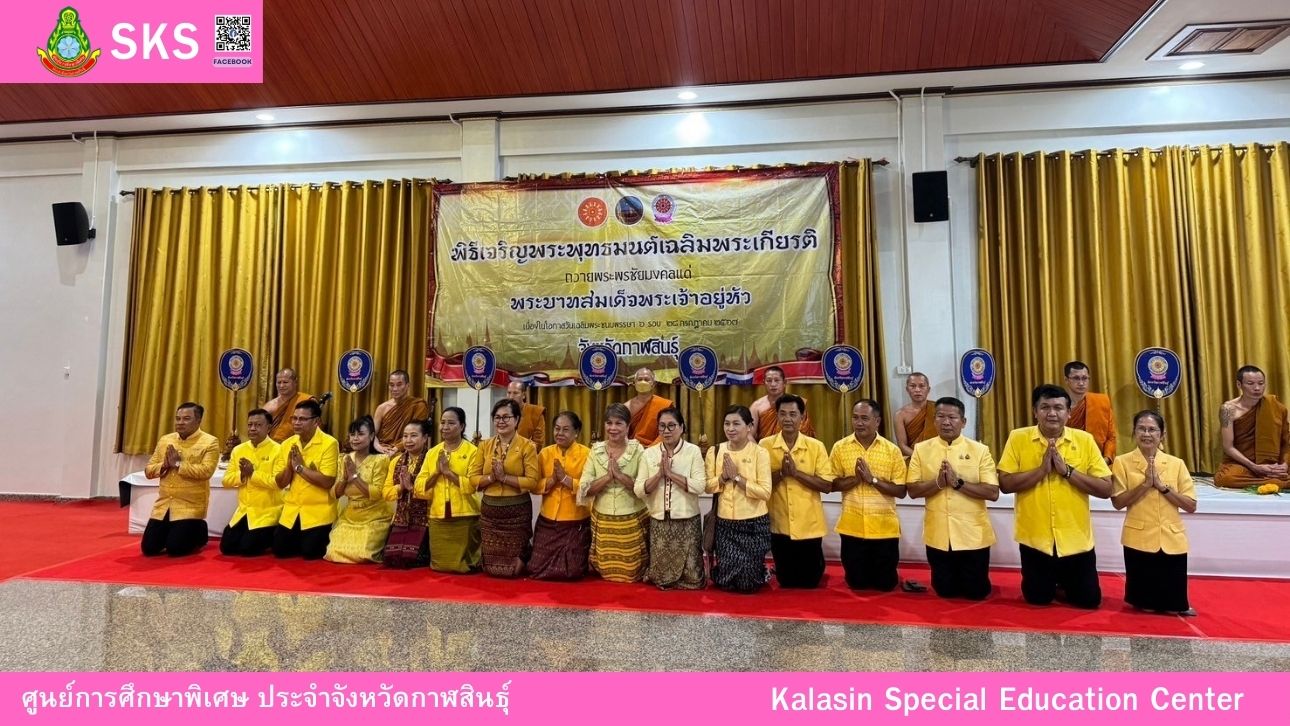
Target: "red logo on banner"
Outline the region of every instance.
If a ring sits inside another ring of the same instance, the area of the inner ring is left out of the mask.
[[[606,220],[608,216],[607,204],[599,198],[592,197],[586,199],[581,202],[578,208],[578,217],[582,224],[589,227],[596,227],[602,225]]]

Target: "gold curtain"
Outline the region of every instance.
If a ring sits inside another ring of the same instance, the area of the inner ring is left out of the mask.
[[[424,352],[433,201],[430,182],[409,180],[300,186],[286,189],[284,205],[280,331],[277,358],[279,367],[293,367],[299,372],[301,389],[316,396],[331,390],[335,395],[324,418],[333,432],[343,432],[356,415],[370,414],[388,394],[386,380],[393,369],[408,370],[412,392],[424,392]],[[371,385],[356,395],[340,390],[336,367],[342,352],[358,347],[370,353],[375,367]]]
[[[1168,423],[1168,449],[1192,463],[1200,452],[1196,370],[1185,362],[1193,359],[1192,312],[1177,184],[1184,171],[1183,153],[1176,149],[1161,152],[1131,151],[977,156],[981,344],[995,355],[1000,373],[993,391],[982,400],[980,438],[998,452],[1010,429],[1034,424],[1029,394],[1040,383],[1063,384],[1062,364],[1076,358],[1090,365],[1094,390],[1109,393],[1116,416],[1119,451],[1131,450],[1130,422],[1133,412],[1156,405],[1141,394],[1134,382],[1133,360],[1142,347],[1171,347],[1184,362],[1185,380],[1177,393],[1159,406]]]
[[[1200,146],[1180,152],[1190,264],[1196,314],[1193,321],[1198,375],[1193,390],[1205,392],[1194,408],[1201,439],[1196,468],[1213,472],[1222,456],[1217,412],[1221,402],[1238,394],[1233,374],[1241,365],[1256,365],[1267,373],[1269,391],[1285,402],[1290,396],[1290,356],[1286,355],[1285,333],[1290,327],[1290,147],[1285,141],[1273,146]]]
[[[877,246],[873,211],[872,166],[869,159],[838,164],[841,235],[839,240],[843,281],[844,342],[858,348],[865,357],[867,371],[860,390],[846,397],[847,402],[870,396],[886,404],[885,358],[883,349],[877,263]],[[710,445],[723,441],[722,414],[729,405],[737,404],[748,405],[765,393],[752,385],[720,386],[699,395],[678,384],[658,386],[657,394],[677,401],[687,423],[690,441],[698,443],[705,434]],[[550,424],[559,410],[570,410],[578,414],[584,425],[584,440],[599,440],[603,434],[603,412],[608,403],[626,400],[635,394],[629,389],[619,388],[597,393],[580,387],[538,387],[535,401],[546,407]],[[828,445],[850,433],[850,418],[844,399],[823,384],[791,384],[788,390],[804,397],[818,437]],[[634,371],[619,371],[623,377],[630,376]]]
[[[136,190],[129,289],[130,311],[127,325],[122,414],[118,423],[117,450],[131,454],[150,453],[160,435],[173,430],[173,412],[178,404],[191,399],[207,408],[202,429],[223,438],[234,426],[232,395],[218,382],[218,355],[229,347],[243,347],[257,360],[256,383],[238,395],[239,417],[257,403],[272,386],[273,371],[265,363],[272,355],[279,273],[278,249],[282,206],[281,189],[276,186],[230,188]]]

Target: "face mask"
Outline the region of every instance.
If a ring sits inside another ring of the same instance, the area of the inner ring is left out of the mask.
[[[636,391],[639,393],[647,393],[653,390],[654,384],[649,381],[641,380],[635,382],[634,386]]]

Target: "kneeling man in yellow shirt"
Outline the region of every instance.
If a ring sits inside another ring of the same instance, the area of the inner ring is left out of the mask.
[[[148,479],[160,479],[158,497],[142,537],[141,550],[146,557],[165,553],[173,557],[196,553],[208,542],[208,528],[205,519],[209,503],[210,481],[218,465],[220,446],[216,437],[199,429],[205,409],[197,403],[185,402],[178,407],[175,416],[175,432],[161,437],[145,469]]]
[[[1031,604],[1044,605],[1058,598],[1059,587],[1063,592],[1061,599],[1076,607],[1092,609],[1100,606],[1101,592],[1096,567],[1089,495],[1108,499],[1112,492],[1111,472],[1095,439],[1089,433],[1065,426],[1070,414],[1070,398],[1065,389],[1047,383],[1034,389],[1031,400],[1037,425],[1012,430],[998,464],[1001,491],[1015,493],[1015,536],[1020,546],[1023,597]]]

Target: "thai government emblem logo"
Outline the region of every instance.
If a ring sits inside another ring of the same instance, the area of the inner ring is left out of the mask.
[[[841,393],[846,393],[858,389],[863,379],[865,366],[862,355],[856,348],[846,345],[835,345],[824,352],[822,367],[825,381],[832,389]]]
[[[467,384],[475,390],[483,390],[492,384],[496,371],[496,357],[489,347],[481,346],[474,346],[465,351],[464,358],[467,364],[464,369],[464,374]]]
[[[1158,400],[1173,395],[1181,383],[1182,365],[1176,353],[1169,349],[1160,347],[1152,347],[1140,351],[1135,362],[1135,376],[1140,389],[1145,395]]]
[[[707,346],[690,346],[681,351],[678,357],[678,372],[683,384],[692,389],[700,392],[712,388],[716,381],[718,373],[718,364],[715,351]]]
[[[579,370],[582,381],[589,388],[596,391],[602,390],[613,384],[617,372],[618,362],[617,356],[613,349],[607,345],[598,343],[590,345],[583,349],[579,361]]]
[[[90,41],[80,22],[78,11],[70,6],[60,10],[58,21],[44,49],[36,49],[43,66],[50,72],[59,77],[70,78],[81,76],[95,66],[101,53],[101,49],[91,49]]]

